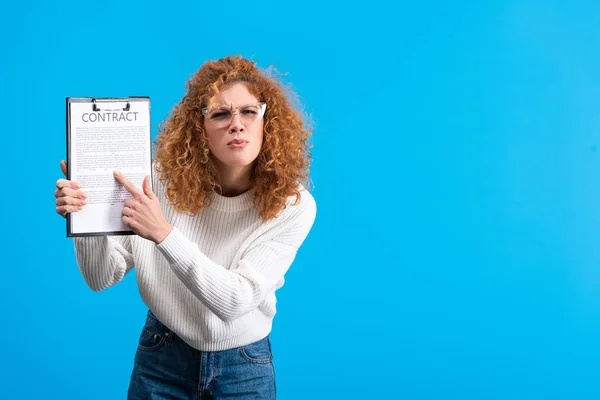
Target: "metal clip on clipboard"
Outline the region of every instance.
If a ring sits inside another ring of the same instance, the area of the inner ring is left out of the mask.
[[[92,99],[92,108],[94,112],[101,111],[130,111],[130,101],[123,101],[123,99],[117,99],[103,98],[101,99]],[[125,107],[113,108],[100,108],[98,104],[105,104],[108,103],[125,103]]]

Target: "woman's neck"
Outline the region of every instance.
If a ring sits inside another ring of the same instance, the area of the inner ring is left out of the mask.
[[[221,195],[227,197],[232,197],[240,195],[250,190],[252,186],[251,177],[251,166],[239,167],[229,167],[220,165],[222,166],[217,167],[217,180],[222,190]]]

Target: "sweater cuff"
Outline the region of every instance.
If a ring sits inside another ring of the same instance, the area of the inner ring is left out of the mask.
[[[175,264],[185,259],[192,257],[189,241],[185,237],[177,228],[173,227],[171,231],[161,243],[156,245],[161,252],[170,264]]]

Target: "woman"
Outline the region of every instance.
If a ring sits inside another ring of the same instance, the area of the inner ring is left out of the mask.
[[[292,108],[280,83],[274,78],[260,72],[253,63],[240,57],[227,57],[204,65],[188,83],[186,93],[156,137],[153,185],[147,176],[140,191],[116,170],[115,177],[133,196],[123,204],[122,219],[137,235],[125,236],[78,237],[74,241],[77,263],[86,282],[93,290],[102,290],[118,283],[135,266],[140,293],[149,310],[139,341],[128,394],[130,399],[197,398],[275,399],[275,381],[269,337],[275,312],[276,292],[283,284],[284,276],[313,225],[316,213],[315,201],[306,188],[310,155],[307,144],[311,132],[304,127],[298,112]],[[56,193],[56,210],[60,215],[81,210],[85,205],[85,197],[76,182],[58,179]],[[65,174],[67,164],[60,162]]]

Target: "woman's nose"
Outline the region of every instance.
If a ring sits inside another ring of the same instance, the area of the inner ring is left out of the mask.
[[[230,123],[229,130],[232,133],[237,131],[241,131],[245,128],[244,127],[241,121],[241,117],[239,113],[240,112],[237,112],[233,114],[232,119]]]

